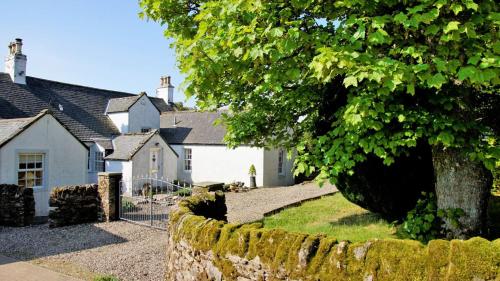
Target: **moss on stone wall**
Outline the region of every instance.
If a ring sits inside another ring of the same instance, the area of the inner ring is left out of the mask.
[[[176,243],[185,243],[193,249],[193,254],[198,252],[209,253],[210,261],[222,274],[222,280],[234,280],[241,275],[250,280],[261,274],[267,274],[267,280],[444,280],[500,280],[500,240],[490,241],[480,238],[474,238],[466,241],[458,240],[447,241],[443,240],[433,240],[426,246],[417,241],[392,239],[380,240],[372,240],[362,243],[350,243],[323,236],[288,232],[277,229],[263,229],[260,223],[237,225],[199,215],[196,210],[208,210],[215,206],[220,206],[220,201],[224,199],[222,194],[201,193],[181,203],[179,207],[170,217],[170,230],[171,240]],[[253,277],[248,277],[254,269],[259,272]],[[220,218],[221,214],[212,209],[209,213],[214,213]],[[208,276],[206,272],[200,272],[198,276]],[[196,204],[203,204],[203,208],[198,208]]]

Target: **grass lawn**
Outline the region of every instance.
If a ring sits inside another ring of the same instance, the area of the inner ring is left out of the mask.
[[[396,233],[397,229],[390,223],[382,219],[378,216],[348,201],[339,192],[333,195],[324,197],[317,200],[306,202],[300,206],[286,209],[274,215],[264,218],[264,228],[280,228],[289,231],[308,233],[322,233],[340,240],[348,240],[353,242],[364,241],[371,238],[398,238]]]

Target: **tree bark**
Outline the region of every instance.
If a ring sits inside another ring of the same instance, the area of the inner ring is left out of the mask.
[[[445,219],[444,224],[444,230],[448,238],[454,238],[465,239],[473,236],[482,235],[486,235],[487,227],[487,209],[489,193],[492,181],[491,174],[481,163],[470,160],[466,155],[455,149],[444,149],[440,147],[433,147],[433,162],[436,182],[435,186],[438,209],[452,209],[461,208],[466,214],[459,218],[459,226],[452,224],[450,220]]]

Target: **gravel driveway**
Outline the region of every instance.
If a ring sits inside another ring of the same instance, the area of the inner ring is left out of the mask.
[[[0,227],[0,253],[19,260],[29,261],[52,270],[86,280],[91,280],[96,274],[101,273],[111,274],[118,277],[123,281],[132,280],[163,280],[166,242],[166,232],[136,225],[121,221],[108,223],[86,224],[50,229],[47,224],[21,228]]]
[[[228,221],[238,223],[244,223],[262,219],[265,213],[275,210],[300,201],[319,197],[333,193],[337,191],[336,187],[327,183],[321,188],[313,182],[312,182],[285,187],[275,187],[254,189],[248,192],[236,193],[226,193],[226,202],[228,210]]]
[[[98,274],[111,274],[118,277],[123,281],[134,280],[163,280],[165,264],[165,250],[167,241],[166,232],[121,221],[107,223],[86,224],[50,229],[47,224],[20,228],[0,227],[0,253],[16,259],[26,261],[69,275],[86,280],[91,280]],[[327,185],[319,189],[315,184],[309,183],[288,187],[262,188],[243,193],[227,193],[226,197],[228,208],[228,219],[232,222],[247,222],[261,219],[265,213],[302,200],[318,197],[335,192],[335,187]]]

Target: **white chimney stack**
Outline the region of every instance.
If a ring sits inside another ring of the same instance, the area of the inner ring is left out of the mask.
[[[160,86],[157,90],[156,92],[158,98],[162,98],[167,104],[171,104],[175,101],[173,101],[174,87],[171,83],[171,77],[169,76],[162,76],[160,79]]]
[[[15,41],[10,43],[8,47],[9,49],[9,53],[5,60],[5,72],[9,74],[13,82],[19,84],[26,84],[26,69],[27,59],[26,55],[22,54],[22,39],[16,38]]]

